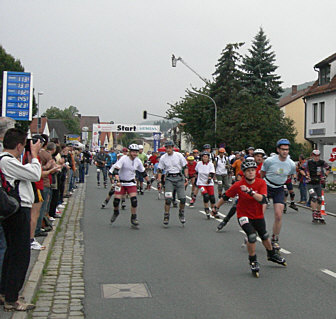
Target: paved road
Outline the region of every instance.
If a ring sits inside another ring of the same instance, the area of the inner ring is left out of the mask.
[[[287,254],[283,254],[289,263],[287,268],[268,262],[261,244],[257,245],[257,253],[261,266],[260,279],[255,278],[250,274],[246,250],[241,247],[243,237],[235,219],[222,232],[216,233],[217,220],[208,221],[201,212],[201,197],[197,199],[195,208],[186,210],[187,225],[182,228],[177,218],[177,209],[172,209],[171,222],[167,229],[162,226],[163,200],[157,200],[157,194],[154,190],[139,197],[139,219],[141,224],[139,230],[130,229],[129,220],[129,205],[112,227],[109,222],[112,210],[111,205],[102,211],[100,205],[107,192],[103,189],[96,189],[94,172],[92,168],[87,185],[84,218],[82,223],[84,235],[85,257],[85,310],[86,318],[154,318],[166,319],[179,318],[193,319],[232,318],[280,318],[336,318],[336,256],[335,252],[336,226],[336,218],[327,216],[327,225],[312,225],[309,211],[302,209],[297,213],[293,211],[284,216],[284,224],[280,241]],[[103,298],[103,284],[136,284],[145,282],[150,292],[150,298]],[[269,208],[266,215],[269,231],[273,220],[273,210]],[[220,211],[225,214],[231,206],[226,204]],[[321,270],[327,269],[331,273],[326,273]]]

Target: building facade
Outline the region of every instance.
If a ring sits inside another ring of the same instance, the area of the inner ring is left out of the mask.
[[[320,150],[323,158],[328,161],[328,155],[325,151],[336,146],[336,53],[316,64],[314,68],[318,73],[318,78],[312,87],[307,92],[304,99],[305,103],[305,138],[309,141],[314,144],[314,147]]]

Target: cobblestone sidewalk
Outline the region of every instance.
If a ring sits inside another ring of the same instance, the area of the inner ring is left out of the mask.
[[[40,287],[37,296],[36,308],[29,316],[29,318],[55,318],[84,319],[83,301],[85,292],[83,274],[83,257],[84,249],[82,241],[83,235],[80,229],[80,220],[83,213],[85,194],[85,184],[78,184],[78,188],[74,195],[70,198],[67,209],[58,230],[47,267],[44,269],[44,273]]]

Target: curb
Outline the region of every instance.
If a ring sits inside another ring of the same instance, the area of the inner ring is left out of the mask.
[[[24,295],[26,301],[30,303],[33,299],[37,292],[43,275],[43,270],[50,251],[53,245],[52,244],[58,229],[60,221],[62,220],[67,212],[67,206],[62,213],[62,217],[60,220],[59,218],[54,221],[54,225],[53,230],[49,232],[48,236],[45,239],[42,244],[47,248],[41,251],[40,252],[27,280],[26,280],[22,291],[22,295]],[[14,312],[11,319],[25,319],[29,318],[30,311],[26,311],[22,312]],[[70,202],[68,201],[65,203],[67,204]]]
[[[312,210],[311,208],[304,205],[303,204],[295,203],[296,205],[297,206],[301,208],[302,208],[312,211]],[[336,217],[336,214],[331,212],[326,211],[326,214],[331,216]],[[291,203],[287,201],[288,205],[289,204]]]

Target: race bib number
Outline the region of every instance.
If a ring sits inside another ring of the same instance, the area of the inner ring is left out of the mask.
[[[121,187],[117,186],[115,186],[115,190],[116,192],[120,192],[121,191]]]
[[[244,226],[242,225],[249,223],[249,221],[248,217],[241,217],[240,219],[239,217],[239,222],[240,226]]]
[[[204,189],[206,188],[202,187],[200,189],[202,193],[206,190]]]
[[[171,192],[165,192],[165,198],[172,198],[173,197],[173,193]]]
[[[287,187],[286,184],[285,186],[284,184],[283,187],[286,191]]]
[[[314,189],[309,189],[309,194],[311,194],[315,193]]]
[[[100,169],[97,169],[97,172],[100,172]]]
[[[218,185],[222,185],[223,182],[222,181],[218,181]]]

